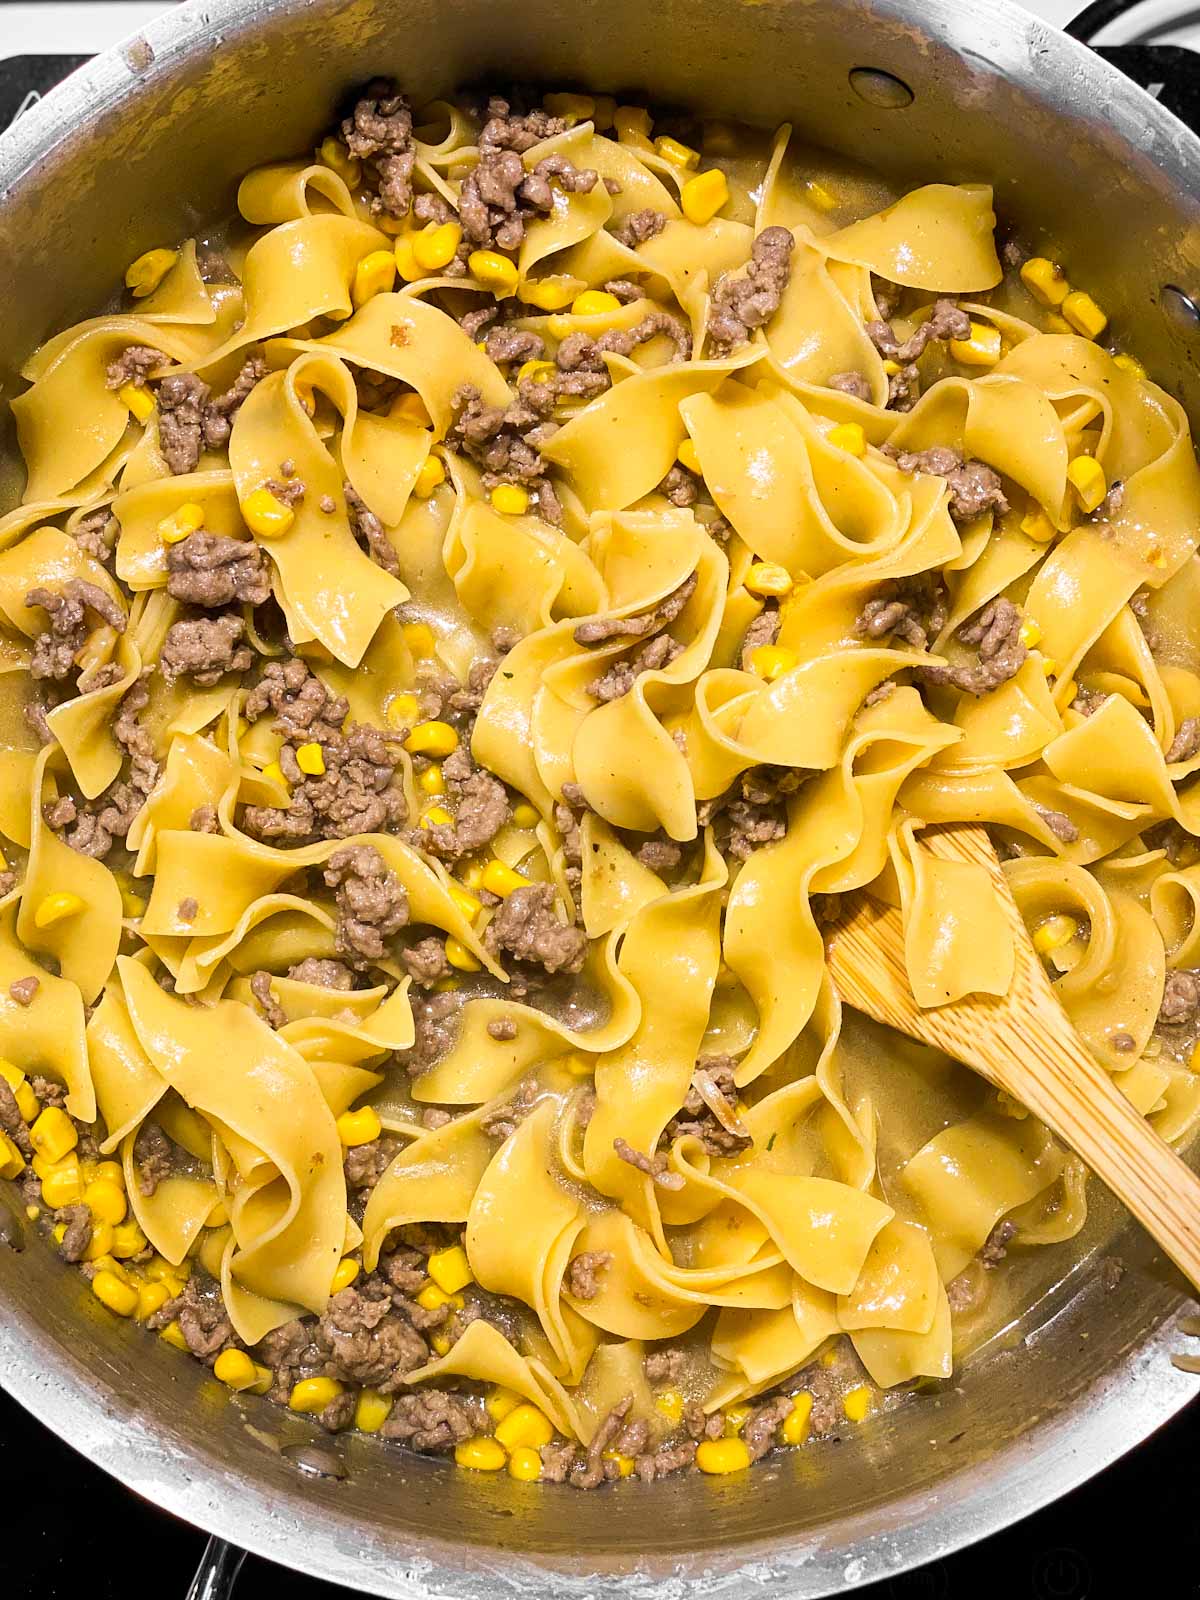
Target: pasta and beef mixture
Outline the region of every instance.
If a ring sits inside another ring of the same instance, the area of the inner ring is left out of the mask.
[[[962,820],[986,823],[1064,1006],[1090,1049],[1165,1138],[1182,1139],[1200,1107],[1190,1055],[1200,1029],[1200,575],[1200,478],[1180,405],[1105,341],[1105,313],[1049,259],[997,238],[989,188],[935,183],[902,194],[775,137],[574,94],[436,103],[419,112],[386,82],[368,86],[313,156],[251,171],[227,233],[138,257],[119,307],[56,335],[30,356],[13,410],[28,474],[22,502],[0,519],[0,832],[0,1158],[26,1209],[105,1306],[190,1352],[227,1386],[481,1469],[591,1488],[616,1477],[735,1471],[771,1450],[837,1431],[952,1371],[1039,1248],[1074,1237],[1085,1219],[1083,1170],[1025,1110],[948,1060],[842,1012],[824,964],[823,929],[857,891],[903,907],[910,975],[921,1003],[1003,989],[1012,955],[981,870],[934,856],[923,830]]]

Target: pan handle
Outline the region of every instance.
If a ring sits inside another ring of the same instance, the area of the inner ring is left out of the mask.
[[[215,1537],[209,1538],[187,1596],[187,1600],[229,1600],[247,1553]]]

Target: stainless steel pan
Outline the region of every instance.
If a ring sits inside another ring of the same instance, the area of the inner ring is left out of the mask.
[[[235,176],[253,164],[311,145],[343,90],[380,69],[427,95],[491,75],[646,93],[654,100],[796,125],[802,134],[907,178],[991,179],[1000,212],[1076,266],[1153,371],[1200,415],[1195,322],[1185,295],[1200,291],[1200,144],[1179,122],[1084,48],[999,0],[433,0],[195,0],[68,80],[0,142],[0,414],[18,362],[44,336],[106,300],[133,254],[232,210]],[[792,1453],[734,1481],[684,1477],[592,1496],[464,1473],[354,1438],[336,1443],[344,1478],[306,1475],[292,1447],[309,1437],[304,1423],[257,1403],[232,1402],[194,1363],[112,1319],[42,1248],[0,1249],[0,1381],[21,1402],[90,1459],[157,1504],[243,1548],[371,1594],[430,1597],[638,1596],[820,1596],[898,1572],[994,1532],[1062,1494],[1142,1440],[1190,1399],[1195,1381],[1170,1365],[1187,1341],[1173,1323],[1182,1301],[1174,1280],[1138,1237],[1117,1243],[1130,1269],[1116,1292],[1103,1293],[1094,1260],[1075,1271],[1004,1351],[967,1369],[958,1384],[880,1417],[839,1447]],[[9,439],[0,439],[0,509],[20,486]],[[850,77],[859,68],[884,70],[910,86],[912,101],[876,77]]]

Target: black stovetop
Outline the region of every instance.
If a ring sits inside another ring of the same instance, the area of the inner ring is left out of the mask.
[[[1196,1473],[1200,1442],[1200,1409],[1194,1404],[1168,1427],[1083,1488],[987,1542],[914,1572],[859,1590],[867,1600],[1045,1600],[1167,1600],[1200,1595],[1200,1516],[1196,1508]],[[0,1600],[136,1600],[152,1590],[157,1600],[184,1600],[206,1537],[142,1501],[82,1459],[0,1392]],[[1155,93],[1169,108],[1200,130],[1200,64],[1190,51],[1176,47],[1128,46],[1102,52]],[[0,130],[7,126],[19,110],[88,58],[82,54],[17,56],[0,62]],[[349,1591],[249,1558],[236,1591],[249,1600],[336,1600]],[[5,0],[0,0],[0,53],[4,45]]]

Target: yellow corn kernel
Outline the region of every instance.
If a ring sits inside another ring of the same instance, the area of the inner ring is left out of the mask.
[[[93,1226],[91,1242],[84,1254],[85,1261],[94,1262],[102,1257],[111,1256],[114,1239],[113,1225],[101,1220],[95,1220]]]
[[[695,225],[703,226],[713,219],[729,201],[729,188],[725,173],[719,168],[714,167],[689,180],[683,185],[680,198],[680,204],[686,218]]]
[[[278,500],[269,490],[264,487],[252,491],[241,504],[240,508],[243,519],[252,532],[262,539],[273,539],[281,536],[289,530],[295,519],[293,508]]]
[[[675,1389],[666,1389],[655,1395],[655,1405],[657,1410],[672,1422],[678,1422],[682,1416],[684,1402],[681,1393]]]
[[[524,515],[528,511],[529,499],[528,491],[518,485],[510,484],[500,484],[492,489],[490,495],[491,504],[495,510],[505,515],[518,516]]]
[[[1113,358],[1114,364],[1127,373],[1139,379],[1147,379],[1147,371],[1141,362],[1135,357],[1127,353],[1117,353]]]
[[[130,263],[125,272],[125,284],[132,292],[134,298],[145,298],[155,291],[177,262],[179,253],[176,249],[158,248],[147,251]]]
[[[440,767],[436,765],[430,765],[417,776],[417,785],[423,793],[429,796],[438,796],[444,794],[446,785]]]
[[[344,143],[333,135],[329,135],[321,143],[317,151],[318,160],[339,176],[351,190],[356,188],[361,181],[362,171],[360,161],[351,155]]]
[[[485,1408],[490,1416],[497,1422],[501,1421],[522,1403],[521,1397],[512,1390],[497,1386],[485,1401]]]
[[[476,862],[467,866],[463,874],[463,882],[469,891],[476,891],[483,886],[483,866]]]
[[[518,827],[526,829],[535,828],[540,820],[540,815],[536,808],[528,802],[520,802],[513,808],[512,821]]]
[[[864,456],[867,448],[867,443],[863,427],[859,423],[848,422],[835,425],[826,436],[828,443],[856,457]]]
[[[143,1282],[137,1288],[137,1302],[134,1315],[139,1322],[145,1322],[162,1308],[172,1296],[169,1288],[166,1284],[154,1282]]]
[[[1029,291],[1042,305],[1052,309],[1061,306],[1071,291],[1071,285],[1058,264],[1046,258],[1034,257],[1026,261],[1020,269],[1021,280]]]
[[[185,1352],[190,1352],[190,1348],[178,1320],[174,1320],[159,1332],[159,1337],[169,1344]]]
[[[621,302],[611,293],[589,289],[578,295],[572,303],[571,310],[573,316],[586,316],[607,315],[620,310]]]
[[[529,1446],[520,1446],[513,1450],[508,1463],[508,1471],[510,1476],[518,1481],[533,1482],[540,1480],[542,1467],[540,1455],[536,1449]]]
[[[428,829],[438,826],[449,825],[453,823],[453,816],[441,806],[433,806],[428,809],[420,819],[419,826]]]
[[[1108,324],[1108,317],[1092,297],[1081,291],[1073,291],[1063,300],[1061,308],[1062,315],[1074,330],[1090,339],[1096,339]]]
[[[1057,658],[1049,656],[1043,656],[1041,663],[1041,668],[1045,677],[1050,678],[1059,676],[1060,664]]]
[[[1048,312],[1045,318],[1046,331],[1050,333],[1063,334],[1070,334],[1074,331],[1065,318],[1056,312]]]
[[[889,376],[896,376],[902,369],[900,363],[889,358],[882,361],[882,366],[885,374]]]
[[[481,970],[481,963],[468,948],[457,939],[452,937],[447,937],[445,944],[445,952],[448,963],[457,970],[465,972],[475,972]]]
[[[544,383],[554,376],[557,370],[553,363],[542,360],[533,359],[525,361],[516,373],[518,386],[527,382],[537,384]]]
[[[314,741],[303,744],[296,749],[296,762],[302,773],[312,776],[320,776],[325,774],[326,768],[322,748],[320,744]]]
[[[455,905],[468,921],[473,921],[481,909],[481,902],[475,895],[452,880],[448,887],[448,892]]]
[[[827,212],[833,210],[838,203],[837,198],[826,186],[816,179],[808,179],[805,183],[805,189],[807,197],[819,210]]]
[[[56,1210],[79,1203],[83,1199],[84,1193],[80,1167],[77,1157],[73,1153],[58,1162],[42,1176],[42,1197],[46,1205]]]
[[[746,1404],[738,1404],[725,1408],[724,1417],[725,1432],[727,1437],[739,1435],[754,1408]]]
[[[695,443],[691,438],[685,438],[681,443],[677,451],[676,460],[689,471],[697,475],[703,475]]]
[[[172,544],[182,541],[202,527],[204,522],[204,508],[195,502],[185,502],[173,513],[161,520],[157,526],[157,533],[161,543]]]
[[[365,1106],[355,1111],[347,1111],[337,1118],[336,1125],[342,1145],[349,1148],[367,1144],[378,1138],[382,1131],[380,1119],[372,1106]]]
[[[850,1422],[862,1422],[871,1408],[872,1393],[868,1386],[860,1385],[846,1393],[843,1399],[843,1412]]]
[[[760,561],[750,564],[743,583],[748,592],[758,597],[781,597],[787,595],[792,589],[792,580],[785,567],[780,564]]]
[[[109,1223],[114,1227],[125,1219],[128,1207],[123,1189],[110,1181],[101,1180],[87,1184],[82,1197],[96,1219]]]
[[[146,423],[155,410],[155,404],[153,396],[146,388],[130,383],[118,390],[118,397],[138,422]]]
[[[592,96],[570,93],[552,93],[544,96],[543,105],[550,115],[562,118],[570,127],[579,122],[591,120],[595,113],[596,103]]]
[[[314,1377],[298,1381],[292,1389],[288,1403],[289,1409],[302,1414],[318,1414],[343,1393],[343,1385],[337,1380],[326,1377]]]
[[[439,271],[453,261],[462,238],[462,228],[456,223],[447,221],[441,224],[430,224],[412,239],[413,253],[417,264],[429,272]]]
[[[561,1063],[572,1076],[579,1077],[588,1077],[592,1075],[594,1070],[594,1059],[587,1056],[580,1052],[572,1052],[560,1059]]]
[[[410,653],[420,658],[432,656],[435,650],[436,640],[432,629],[427,623],[417,622],[402,625],[401,632]]]
[[[336,1294],[349,1287],[356,1281],[360,1271],[360,1263],[351,1257],[344,1257],[340,1262],[333,1276],[331,1284],[331,1293]]]
[[[1048,543],[1055,537],[1057,530],[1052,520],[1040,506],[1035,506],[1022,518],[1021,529],[1027,536],[1041,543]]]
[[[143,1268],[144,1274],[150,1281],[162,1281],[171,1282],[176,1279],[179,1270],[162,1256],[156,1254]]]
[[[570,305],[583,286],[582,280],[567,276],[559,276],[527,281],[522,284],[518,292],[522,301],[544,311],[551,312],[561,311]]]
[[[441,760],[452,754],[458,747],[458,734],[450,724],[439,720],[431,720],[416,725],[404,742],[405,749],[411,754],[429,757]]]
[[[213,1365],[213,1375],[219,1381],[235,1391],[242,1392],[248,1390],[263,1394],[271,1385],[273,1375],[270,1370],[257,1364],[246,1352],[231,1348],[221,1351]]]
[[[91,1285],[93,1294],[104,1305],[118,1315],[125,1317],[132,1316],[138,1305],[138,1291],[108,1270],[100,1270],[93,1276]]]
[[[280,788],[290,796],[290,786],[278,761],[271,761],[262,770],[262,777]]]
[[[749,665],[752,671],[768,681],[773,681],[781,675],[791,670],[799,664],[799,657],[796,652],[786,648],[773,645],[765,645],[757,648],[751,653]]]
[[[388,415],[389,419],[401,418],[422,427],[431,427],[431,419],[427,409],[419,394],[410,390],[397,395],[389,406]]]
[[[70,1118],[62,1108],[50,1106],[41,1112],[30,1129],[30,1140],[36,1154],[51,1162],[58,1162],[78,1146],[78,1132]]]
[[[415,282],[425,275],[416,260],[412,235],[405,235],[394,239],[393,256],[399,275],[407,282]]]
[[[515,890],[528,886],[531,880],[522,874],[498,859],[492,859],[483,870],[482,885],[489,892],[504,899]]]
[[[431,1254],[427,1262],[427,1270],[434,1283],[447,1294],[454,1294],[475,1281],[465,1250],[462,1246],[456,1245]]]
[[[128,1260],[142,1253],[148,1246],[148,1240],[140,1225],[131,1217],[114,1226],[111,1252],[117,1260]]]
[[[86,903],[79,895],[69,891],[58,891],[44,897],[36,907],[34,915],[35,926],[40,929],[44,929],[60,921],[78,914],[85,909]]]
[[[651,116],[645,108],[626,105],[618,105],[613,114],[613,121],[619,142],[631,144],[643,149],[653,148],[650,143],[649,137],[652,126]]]
[[[6,1133],[0,1132],[0,1179],[14,1179],[24,1171],[26,1164],[24,1158],[15,1143]]]
[[[1107,480],[1102,466],[1092,455],[1078,455],[1067,466],[1067,476],[1073,486],[1082,509],[1088,512],[1095,510],[1108,492]]]
[[[417,697],[410,693],[401,693],[394,696],[388,704],[385,715],[388,723],[392,728],[410,728],[419,716],[419,702]]]
[[[13,1094],[22,1118],[27,1122],[32,1122],[38,1114],[39,1103],[24,1073],[9,1061],[0,1057],[0,1078],[6,1082]]]
[[[454,1454],[457,1465],[466,1469],[480,1471],[497,1471],[504,1467],[506,1462],[506,1454],[502,1446],[493,1438],[486,1436],[477,1436],[456,1446]]]
[[[743,1440],[737,1437],[703,1441],[697,1448],[694,1464],[705,1474],[722,1475],[740,1471],[750,1465],[749,1449]]]
[[[435,1311],[448,1304],[461,1304],[461,1300],[444,1291],[435,1283],[430,1283],[425,1285],[416,1296],[417,1304],[427,1311]]]
[[[382,1395],[373,1389],[365,1388],[359,1394],[356,1402],[354,1425],[360,1432],[371,1434],[379,1432],[390,1415],[394,1404],[392,1398]]]
[[[1069,944],[1077,936],[1078,928],[1075,920],[1065,915],[1055,915],[1045,920],[1032,934],[1032,942],[1035,949],[1039,954],[1048,954]]]
[[[28,1220],[33,1221],[37,1221],[40,1217],[42,1213],[41,1207],[35,1204],[30,1204],[25,1207],[25,1214]]]
[[[602,1459],[615,1462],[617,1465],[619,1478],[630,1477],[636,1468],[636,1462],[634,1458],[623,1454],[613,1449],[602,1452]]]
[[[509,1451],[521,1446],[538,1448],[550,1442],[554,1435],[553,1426],[547,1417],[535,1405],[524,1403],[519,1405],[496,1426],[495,1437]]]
[[[688,170],[695,168],[699,164],[700,155],[697,150],[669,136],[661,136],[654,140],[654,149],[659,156],[673,165],[680,166]]]
[[[952,358],[962,364],[973,366],[992,366],[999,360],[1001,353],[1001,336],[999,328],[972,320],[970,324],[970,337],[965,340],[952,339],[948,345]]]
[[[86,1181],[107,1181],[117,1185],[123,1190],[125,1186],[124,1169],[118,1161],[106,1160],[98,1163],[88,1162],[83,1164],[83,1171]]]
[[[801,1392],[793,1396],[793,1408],[783,1420],[780,1430],[780,1437],[783,1443],[790,1445],[799,1445],[804,1443],[809,1436],[813,1397],[811,1393]]]
[[[1032,648],[1038,644],[1042,636],[1042,631],[1038,623],[1032,619],[1026,619],[1022,624],[1019,631],[1019,637],[1021,642],[1027,649]]]
[[[380,249],[372,252],[362,258],[356,266],[351,291],[352,304],[358,309],[376,295],[389,292],[393,289],[397,272],[396,258],[393,250]],[[414,256],[416,253],[416,244],[414,240]]]
[[[513,295],[519,280],[518,269],[513,261],[495,251],[475,250],[468,258],[468,266],[471,276],[484,288],[490,290],[498,299]]]
[[[442,461],[439,456],[429,455],[422,464],[413,485],[412,493],[419,499],[428,499],[441,484],[445,482],[446,472]]]

